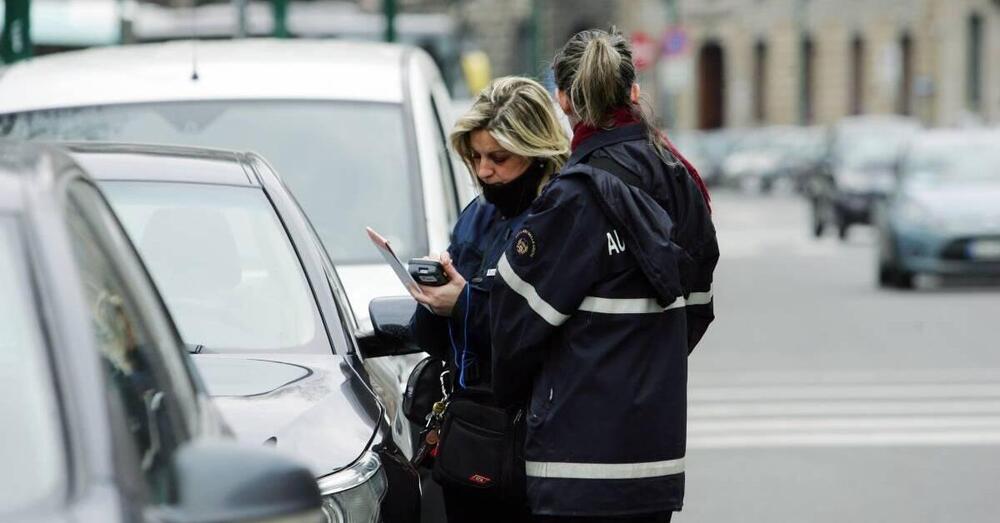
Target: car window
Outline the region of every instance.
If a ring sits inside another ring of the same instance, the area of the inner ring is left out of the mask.
[[[302,266],[274,209],[260,188],[185,183],[135,182],[104,182],[102,186],[146,263],[176,322],[185,343],[205,352],[280,351],[330,354],[331,350],[314,297],[309,286]]]
[[[430,101],[435,127],[435,146],[438,162],[441,167],[441,172],[446,193],[446,205],[448,222],[451,227],[456,222],[460,206],[459,196],[455,184],[455,174],[450,153],[448,147],[447,133],[442,122],[440,109],[432,95]]]
[[[415,153],[407,137],[412,128],[400,104],[326,101],[230,101],[172,102],[62,109],[0,115],[0,136],[14,139],[115,141],[202,146],[259,152],[274,166],[311,217],[325,245],[334,249],[331,253],[336,263],[382,263],[378,253],[367,240],[363,229],[369,225],[387,237],[403,260],[428,253],[425,219],[421,210],[421,187]]]
[[[3,516],[40,503],[50,504],[63,483],[66,473],[61,421],[55,395],[55,388],[30,288],[27,267],[13,218],[0,216],[0,333],[0,418],[3,424],[0,456],[0,520],[9,520]]]
[[[122,411],[124,427],[112,427],[128,435],[127,448],[116,450],[135,453],[130,460],[141,468],[144,485],[131,485],[146,502],[161,503],[168,500],[170,458],[186,435],[181,406],[175,391],[171,386],[171,376],[157,348],[149,323],[140,311],[134,294],[110,250],[109,241],[95,231],[102,227],[91,205],[80,202],[78,195],[94,190],[77,186],[66,208],[66,221],[74,254],[79,268],[85,298],[109,393],[112,411]]]

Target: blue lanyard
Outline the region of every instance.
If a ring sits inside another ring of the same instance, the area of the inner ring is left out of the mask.
[[[463,324],[463,346],[460,352],[457,348],[452,330],[451,319],[448,320],[448,330],[456,368],[460,369],[458,383],[460,387],[466,388],[465,377],[466,368],[474,362],[471,360],[467,361],[468,343],[468,324],[469,314],[471,307],[471,285],[466,284],[465,289],[465,318]]]

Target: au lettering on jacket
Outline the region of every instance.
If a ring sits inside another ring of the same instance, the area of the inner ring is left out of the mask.
[[[620,238],[616,229],[606,233],[609,255],[613,255],[623,253],[625,250],[624,242]]]

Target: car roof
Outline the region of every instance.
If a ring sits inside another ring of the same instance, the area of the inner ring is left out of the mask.
[[[88,143],[63,144],[77,163],[98,181],[136,181],[192,183],[243,186],[260,186],[246,165],[245,157],[249,154],[208,148],[176,146],[102,143]]]
[[[0,113],[67,107],[172,101],[251,99],[311,99],[390,102],[403,101],[404,61],[416,49],[405,45],[331,40],[244,39],[224,41],[183,41],[98,48],[49,55],[17,63],[0,72]]]
[[[973,130],[965,129],[936,129],[922,132],[915,137],[911,145],[912,148],[917,149],[924,147],[944,147],[953,146],[957,147],[972,144],[995,144],[1000,145],[1000,131],[985,129],[977,129]]]

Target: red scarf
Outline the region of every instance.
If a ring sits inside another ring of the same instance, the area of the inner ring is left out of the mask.
[[[673,156],[680,160],[697,185],[707,205],[711,212],[711,200],[708,189],[697,170],[676,148],[670,141],[665,132],[659,132],[662,143]],[[610,128],[617,128],[642,122],[637,115],[638,108],[626,107],[617,108],[611,115],[611,121]],[[570,148],[575,151],[586,139],[606,129],[594,127],[587,125],[579,121],[573,128],[573,136]]]

